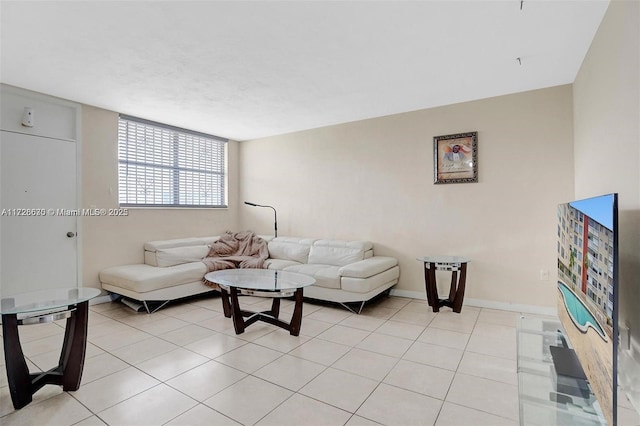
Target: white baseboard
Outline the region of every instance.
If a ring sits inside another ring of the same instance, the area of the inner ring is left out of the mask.
[[[426,300],[426,296],[425,292],[420,292],[405,290],[398,289],[392,288],[390,291],[390,295],[395,296],[416,299]]]
[[[464,301],[464,305],[485,308],[517,312],[539,315],[553,316],[557,316],[557,308],[553,307],[519,304],[508,303],[488,300],[468,298],[465,297]],[[394,296],[425,300],[426,296],[424,292],[413,291],[397,289],[391,289],[390,295]]]
[[[557,308],[555,307],[542,306],[510,303],[479,299],[465,298],[464,303],[466,305],[484,308],[517,312],[531,314],[557,317]]]

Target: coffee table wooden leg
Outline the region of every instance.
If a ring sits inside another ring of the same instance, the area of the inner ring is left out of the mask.
[[[75,310],[67,321],[63,346],[59,363],[59,369],[62,373],[62,385],[64,391],[76,391],[80,386],[86,351],[87,328],[88,322],[88,301],[77,305]]]
[[[280,306],[280,298],[276,297],[272,300],[271,316],[272,315],[275,319],[279,318]]]
[[[2,316],[3,339],[5,356],[5,364],[12,402],[15,409],[21,409],[32,401],[31,381],[29,372],[19,340],[17,314],[7,314]]]
[[[231,305],[231,312],[233,320],[235,330],[236,334],[242,334],[245,330],[245,322],[243,318],[241,310],[240,311],[238,296],[239,290],[234,287],[230,287]]]
[[[298,336],[300,332],[302,316],[303,304],[303,288],[298,288],[295,293],[295,302],[293,315],[290,324],[289,330],[291,335]]]
[[[222,302],[223,312],[225,317],[230,318],[231,316],[232,309],[229,300],[229,293],[224,288],[220,287]]]

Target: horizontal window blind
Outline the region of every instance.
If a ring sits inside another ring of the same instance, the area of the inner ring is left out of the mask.
[[[174,207],[226,207],[225,147],[227,140],[217,137],[120,114],[118,134],[119,184],[119,202],[121,206]]]

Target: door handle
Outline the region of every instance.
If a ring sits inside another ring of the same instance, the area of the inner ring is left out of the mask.
[[[74,232],[70,231],[66,233],[66,235],[68,238],[72,238],[77,235]]]

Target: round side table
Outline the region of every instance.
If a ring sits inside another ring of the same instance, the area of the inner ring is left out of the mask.
[[[52,289],[19,294],[0,299],[0,313],[2,317],[2,329],[7,377],[12,403],[16,410],[24,407],[32,401],[32,395],[46,384],[62,385],[64,391],[76,391],[80,385],[86,350],[89,300],[98,296],[101,291],[95,288],[73,288]],[[56,321],[66,318],[66,325],[63,345],[58,365],[46,372],[30,373],[22,349],[19,336],[18,326]]]
[[[460,313],[462,309],[465,287],[467,264],[471,261],[468,257],[456,256],[426,256],[416,259],[424,263],[425,273],[425,285],[428,304],[432,307],[433,312],[439,312],[440,307],[445,306],[452,308],[453,312]],[[448,271],[452,273],[451,280],[451,284],[448,299],[439,299],[436,278],[436,270],[443,271]],[[458,270],[460,273],[458,277]]]

